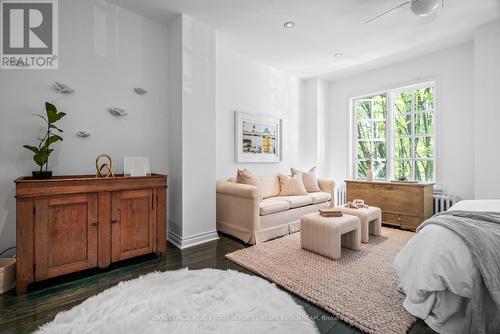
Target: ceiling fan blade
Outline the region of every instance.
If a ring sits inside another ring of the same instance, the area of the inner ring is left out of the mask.
[[[419,19],[421,23],[426,24],[432,23],[432,22],[436,20],[439,16],[438,12],[436,11],[431,14],[424,17],[420,17]]]
[[[394,12],[405,6],[409,6],[411,2],[412,1],[407,1],[391,9],[386,11],[371,19],[364,22],[364,24],[368,24],[384,16]]]

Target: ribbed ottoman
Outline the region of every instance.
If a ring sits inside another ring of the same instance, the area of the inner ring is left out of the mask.
[[[301,222],[300,239],[302,248],[319,254],[332,259],[341,259],[341,246],[355,250],[360,250],[361,244],[361,223],[359,218],[355,216],[345,215],[341,217],[322,217],[318,212],[301,216]]]
[[[349,215],[356,216],[360,219],[361,223],[361,243],[368,243],[369,239],[369,234],[379,236],[381,235],[382,215],[381,209],[377,207],[360,208],[358,209],[352,208],[348,208],[343,206],[339,206],[335,209],[340,209],[343,213]]]

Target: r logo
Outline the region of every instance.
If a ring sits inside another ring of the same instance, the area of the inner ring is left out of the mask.
[[[3,2],[3,15],[2,19],[3,23],[3,55],[13,54],[17,55],[22,54],[52,54],[53,50],[53,25],[52,8],[53,4],[49,2],[32,3],[18,2]]]

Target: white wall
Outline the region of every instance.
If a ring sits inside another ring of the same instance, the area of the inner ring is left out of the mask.
[[[500,109],[498,105],[498,90],[500,86],[500,20],[479,28],[475,34],[474,54],[475,60],[475,75],[474,79],[475,87],[475,139],[474,143],[475,159],[475,195],[477,199],[500,198],[500,179],[498,175],[500,168],[500,156],[497,151],[500,146]]]
[[[167,92],[167,27],[128,11],[102,1],[65,0],[59,2],[59,38],[60,58],[58,70],[0,70],[0,216],[0,249],[15,245],[15,216],[14,181],[17,177],[29,175],[36,167],[29,152],[22,148],[22,144],[33,144],[42,124],[32,113],[44,113],[44,102],[49,101],[68,114],[59,124],[64,130],[64,141],[55,145],[55,151],[50,160],[50,169],[57,174],[95,174],[95,157],[102,153],[109,153],[114,160],[115,173],[123,172],[122,161],[123,156],[145,155],[150,157],[152,169],[163,174],[167,172]],[[60,95],[50,87],[54,80],[70,85],[76,92],[71,95]],[[116,118],[107,111],[108,107],[122,107],[128,112],[128,116]],[[88,130],[92,135],[87,139],[79,139],[74,133],[80,129]],[[141,97],[133,91],[133,87],[142,87],[149,92]]]
[[[168,232],[182,237],[182,207],[183,203],[182,180],[182,99],[182,15],[179,15],[169,23],[168,36],[169,43],[168,66],[168,104],[169,116],[167,134],[168,132],[169,175],[168,182],[169,186],[168,209],[168,217],[169,221]]]
[[[329,83],[321,79],[313,78],[304,81],[303,102],[303,109],[300,114],[300,129],[299,152],[300,158],[298,163],[301,168],[306,169],[316,166],[319,177],[327,177],[329,173],[326,156],[326,119],[328,91]]]
[[[444,187],[451,193],[467,198],[474,198],[474,132],[473,120],[475,114],[473,100],[474,87],[473,83],[474,51],[472,42],[459,46],[337,81],[330,84],[329,99],[327,116],[328,130],[327,152],[329,163],[330,175],[338,183],[343,182],[350,174],[348,169],[349,161],[349,145],[351,127],[350,122],[349,97],[373,93],[430,80],[436,80],[437,109],[436,114],[436,183]]]
[[[212,29],[186,15],[179,15],[170,25],[171,54],[169,67],[170,99],[170,143],[169,147],[171,164],[170,221],[169,240],[179,247],[183,248],[218,238],[215,225],[215,168],[216,164],[215,121],[215,34]]]
[[[270,67],[258,63],[245,56],[234,52],[229,43],[218,33],[216,37],[216,160],[217,179],[221,180],[234,176],[238,168],[247,168],[259,175],[272,175],[278,172],[289,173],[290,167],[297,166],[301,168],[308,167],[298,165],[299,159],[300,113],[302,100],[303,81],[285,74]],[[235,110],[245,112],[270,115],[283,119],[283,161],[278,164],[236,164],[234,158],[234,114]]]
[[[215,80],[215,32],[207,26],[183,14],[183,83],[182,130],[183,196],[183,244],[188,246],[198,243],[218,238],[215,223],[216,145]]]
[[[319,117],[318,113],[319,107],[318,89],[319,91],[318,79],[315,78],[304,81],[303,100],[303,112],[300,113],[300,127],[299,152],[301,164],[305,166],[304,168],[307,169],[317,165],[319,152],[319,143],[317,133]]]

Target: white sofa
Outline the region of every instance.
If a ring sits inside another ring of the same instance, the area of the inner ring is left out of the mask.
[[[321,208],[328,207],[333,202],[335,185],[334,181],[325,179],[318,179],[318,184],[321,191],[302,196],[279,196],[280,186],[278,175],[274,176],[260,177],[262,188],[262,195],[257,187],[249,185],[236,183],[233,179],[226,181],[217,181],[216,200],[217,211],[216,216],[217,230],[235,237],[249,244],[257,244],[272,239],[300,231],[300,217],[306,214],[316,212]]]

